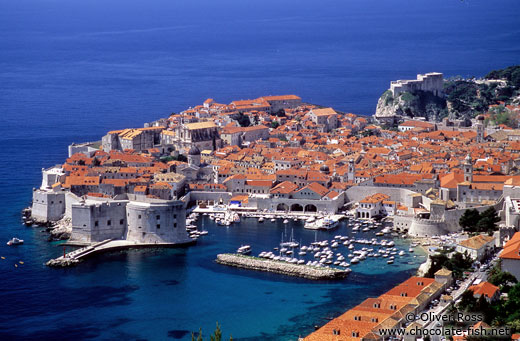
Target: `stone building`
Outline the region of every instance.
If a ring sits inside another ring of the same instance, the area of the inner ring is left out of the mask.
[[[318,126],[318,130],[322,132],[328,132],[338,127],[338,115],[334,109],[330,108],[326,108],[320,109],[315,108],[310,110],[308,114],[312,121]]]
[[[267,96],[261,97],[265,100],[270,104],[270,110],[272,113],[276,113],[282,109],[295,108],[302,104],[301,98],[295,95],[281,95],[279,96]]]
[[[516,279],[520,281],[520,232],[516,232],[513,236],[504,246],[503,250],[500,255],[502,271],[506,271],[510,273],[516,277]]]
[[[143,151],[152,148],[156,145],[160,144],[161,140],[161,132],[166,128],[161,126],[162,127],[152,127],[133,129],[129,129],[110,131],[102,138],[102,146],[104,151],[108,152],[112,150],[120,150],[131,149],[137,151]]]
[[[417,75],[417,79],[413,80],[399,80],[391,82],[390,89],[394,97],[396,97],[400,94],[404,92],[408,92],[413,93],[417,91],[424,91],[431,92],[437,96],[442,96],[443,92],[443,73],[431,72],[433,73],[419,74]]]
[[[175,137],[168,140],[177,150],[181,150],[185,149],[189,150],[192,146],[196,146],[200,150],[215,150],[222,146],[222,141],[219,135],[218,129],[214,122],[206,121],[208,122],[202,122],[181,124],[175,128]]]
[[[130,199],[118,200],[99,198],[91,198],[72,204],[72,230],[71,241],[86,243],[92,243],[110,239],[125,240],[141,244],[155,244],[159,243],[178,244],[183,244],[191,241],[186,232],[185,225],[186,213],[183,201],[155,199],[130,195]]]

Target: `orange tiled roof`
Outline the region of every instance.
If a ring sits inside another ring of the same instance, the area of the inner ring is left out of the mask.
[[[520,260],[520,232],[516,232],[513,236],[504,246],[503,250],[500,255],[499,257],[503,259],[513,259]]]
[[[490,283],[485,281],[477,285],[473,285],[468,288],[468,290],[473,291],[474,295],[480,296],[484,295],[485,297],[492,298],[499,289],[498,287]]]

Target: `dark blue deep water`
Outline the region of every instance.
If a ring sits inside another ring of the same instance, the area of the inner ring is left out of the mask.
[[[294,93],[309,102],[324,104],[359,114],[373,114],[378,96],[387,88],[390,80],[413,77],[420,72],[439,71],[448,76],[482,76],[492,69],[520,63],[520,1],[399,0],[319,1],[301,0],[186,1],[58,0],[0,0],[0,255],[7,259],[0,259],[0,339],[106,339],[189,339],[190,332],[202,327],[207,336],[219,320],[226,336],[232,333],[235,339],[288,340],[312,331],[314,326],[371,296],[378,295],[409,276],[423,259],[411,256],[391,266],[373,260],[355,268],[351,277],[338,283],[315,282],[220,267],[212,262],[217,253],[234,249],[243,243],[251,243],[256,251],[275,246],[284,230],[283,224],[244,222],[228,229],[206,224],[211,233],[196,246],[188,249],[115,253],[92,259],[75,268],[61,270],[45,268],[43,262],[62,251],[57,245],[48,243],[46,234],[35,228],[21,226],[19,211],[30,204],[32,188],[40,185],[40,168],[63,162],[69,143],[97,139],[108,130],[134,126],[200,103],[209,96],[222,103],[264,95]],[[308,243],[314,239],[313,233],[294,226],[294,236]],[[5,247],[5,242],[15,235],[24,239],[25,245],[15,248]],[[330,234],[348,234],[344,227]]]

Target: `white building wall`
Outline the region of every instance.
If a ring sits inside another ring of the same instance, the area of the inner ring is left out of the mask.
[[[126,206],[128,201],[124,200],[120,201],[102,201],[88,200],[88,203],[78,203],[72,204],[72,229],[71,240],[76,241],[89,243],[102,241],[108,239],[125,239],[125,234],[127,226],[126,215]]]
[[[501,263],[502,271],[506,271],[509,272],[516,277],[517,280],[520,281],[520,260],[510,259],[501,259]]]
[[[63,216],[65,212],[65,192],[59,192],[45,191],[37,189],[33,191],[33,201],[31,209],[32,218],[40,222],[49,222],[56,221],[60,220]]]

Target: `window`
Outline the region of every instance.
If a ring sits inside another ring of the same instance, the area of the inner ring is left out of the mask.
[[[112,225],[111,224],[111,220],[108,220],[107,223],[108,226]]]
[[[96,220],[94,224],[94,226],[97,226],[95,227],[99,226],[99,222]]]
[[[120,219],[120,225],[123,225],[124,223],[124,219]]]
[[[175,215],[174,213],[173,218],[176,219],[177,217],[176,213]]]
[[[177,227],[177,223],[174,223],[174,228],[176,228]]]
[[[160,215],[157,215],[156,218],[158,221],[160,219]]]
[[[141,229],[143,227],[140,226],[137,228]]]
[[[157,226],[157,229],[160,229],[160,224],[157,224],[156,228]]]
[[[138,219],[141,219],[141,215],[138,215]]]

